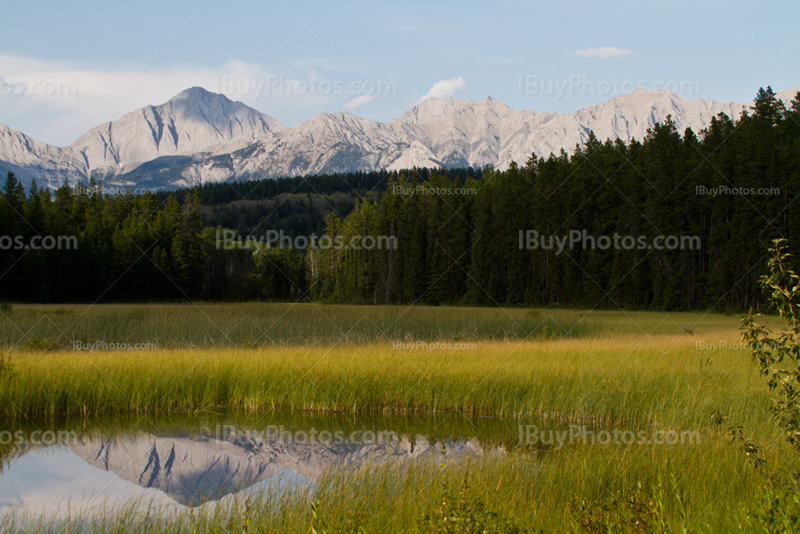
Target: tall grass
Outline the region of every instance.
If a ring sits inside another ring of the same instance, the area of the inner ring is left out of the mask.
[[[314,487],[250,492],[225,498],[219,503],[194,509],[178,508],[167,511],[147,510],[146,503],[132,503],[121,510],[108,509],[103,516],[76,515],[68,522],[28,519],[24,531],[30,534],[76,532],[150,532],[157,533],[198,532],[225,533],[238,532],[309,532],[312,525],[311,501],[316,502],[318,532],[355,532],[359,526],[367,532],[423,532],[420,519],[437,511],[445,482],[458,491],[466,479],[469,495],[482,497],[488,509],[536,532],[579,532],[570,508],[571,500],[581,497],[591,502],[605,494],[618,493],[623,500],[639,482],[647,489],[675,475],[677,489],[684,495],[691,532],[733,532],[761,484],[758,474],[743,463],[735,448],[721,439],[699,446],[668,449],[604,447],[600,450],[587,448],[536,457],[516,452],[449,459],[444,470],[436,459],[405,463],[366,464],[357,469],[331,469]],[[674,499],[665,502],[666,516],[677,532],[681,510]],[[14,517],[6,517],[0,524],[9,532]]]
[[[566,340],[539,342],[480,342],[471,350],[396,350],[387,342],[365,347],[343,343],[328,347],[285,347],[243,350],[236,349],[111,352],[12,352],[12,371],[0,376],[0,411],[6,418],[45,417],[118,411],[145,412],[193,411],[207,409],[336,411],[341,412],[448,413],[533,418],[564,422],[675,425],[693,428],[706,422],[711,410],[728,406],[736,419],[758,427],[766,421],[767,398],[756,369],[751,366],[744,350],[716,351],[709,366],[707,353],[695,349],[695,339],[665,336],[648,340]]]
[[[388,425],[388,414],[422,414],[426,417],[391,418],[392,425],[441,439],[473,432],[505,446],[509,453],[448,461],[450,481],[469,477],[471,491],[485,499],[490,509],[548,532],[575,532],[568,505],[573,496],[593,500],[609,492],[626,496],[638,481],[648,487],[676,476],[696,532],[730,532],[758,495],[763,482],[709,416],[719,408],[766,444],[780,436],[768,415],[769,398],[745,347],[739,347],[738,318],[719,315],[535,310],[492,310],[255,304],[204,305],[75,307],[17,306],[0,319],[7,357],[0,373],[0,408],[6,428],[89,426],[111,434],[136,426],[157,433],[165,418],[199,417],[208,428],[217,420],[205,414],[226,410],[241,425]],[[374,465],[348,471],[331,470],[312,492],[281,492],[252,496],[247,510],[242,498],[233,498],[217,506],[192,511],[143,515],[132,507],[94,520],[81,516],[66,524],[40,521],[25,526],[28,532],[309,532],[311,520],[310,498],[314,498],[329,534],[359,523],[369,532],[420,532],[419,518],[435,510],[444,479],[437,462],[405,465]],[[545,425],[586,424],[600,428],[699,431],[702,443],[683,446],[575,446],[559,452],[550,447],[520,448],[516,423]],[[127,343],[158,342],[157,350],[113,351],[78,351],[70,348],[73,341]],[[474,342],[462,349],[416,348],[419,341]],[[666,511],[675,521],[680,512],[672,501]],[[119,414],[96,425],[95,415]],[[395,339],[416,350],[397,350]],[[769,450],[769,461],[777,461],[777,451]],[[21,451],[0,450],[7,458]],[[13,528],[8,517],[0,530]]]
[[[0,316],[0,348],[69,349],[99,341],[109,344],[151,344],[164,349],[230,347],[247,348],[294,345],[323,346],[341,342],[363,344],[392,340],[460,341],[586,337],[596,332],[597,328],[577,312],[515,309],[457,308],[382,306],[250,303],[234,304],[200,304],[166,305],[17,305]]]

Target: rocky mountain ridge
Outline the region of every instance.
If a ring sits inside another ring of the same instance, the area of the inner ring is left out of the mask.
[[[73,184],[93,176],[112,188],[170,189],[212,182],[386,169],[393,170],[417,167],[456,167],[493,165],[503,170],[513,161],[524,164],[532,154],[544,156],[564,150],[569,152],[587,140],[591,131],[600,139],[643,140],[649,128],[671,116],[681,132],[688,127],[699,133],[721,112],[737,120],[751,104],[745,103],[685,99],[667,90],[638,90],[571,113],[518,111],[490,97],[477,101],[429,98],[390,122],[380,123],[348,113],[322,113],[291,128],[239,102],[197,87],[182,92],[163,105],[146,107],[90,130],[67,147],[53,147],[0,124],[0,171],[13,171],[26,183],[35,178],[38,183],[55,189],[67,178]],[[795,97],[800,86],[777,94],[788,103]]]

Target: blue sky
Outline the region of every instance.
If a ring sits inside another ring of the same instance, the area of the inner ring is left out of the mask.
[[[466,2],[405,0],[381,2],[331,0],[302,2],[142,1],[124,3],[89,0],[54,2],[0,0],[0,122],[41,140],[63,147],[91,127],[149,104],[160,104],[185,88],[197,85],[243,102],[291,126],[322,112],[349,111],[374,120],[390,121],[429,95],[479,100],[489,95],[516,109],[570,112],[640,87],[668,88],[686,98],[750,101],[760,86],[772,85],[776,91],[800,85],[800,3],[793,1],[755,2],[725,0],[521,1]]]

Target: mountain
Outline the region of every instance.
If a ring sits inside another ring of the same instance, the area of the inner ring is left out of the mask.
[[[456,167],[493,165],[503,170],[513,161],[524,164],[532,154],[543,156],[573,149],[587,140],[591,131],[600,139],[643,140],[649,128],[671,116],[681,132],[688,127],[699,133],[721,112],[737,120],[751,104],[704,100],[687,100],[667,90],[638,90],[571,113],[519,111],[489,97],[479,101],[430,98],[388,123],[375,122],[347,113],[322,113],[291,128],[243,104],[199,88],[191,88],[158,106],[149,106],[92,129],[68,147],[60,148],[37,142],[9,128],[0,125],[0,168],[15,171],[24,182],[31,178],[55,188],[67,177],[73,182],[95,176],[110,186],[157,189],[168,189],[210,182],[370,170],[421,167]],[[788,103],[799,90],[800,86],[777,94]]]
[[[534,154],[544,156],[564,150],[569,152],[587,140],[591,130],[601,139],[644,139],[648,129],[671,115],[682,132],[687,126],[698,132],[709,125],[712,119],[721,112],[738,119],[749,104],[684,99],[669,91],[638,89],[632,93],[571,113],[540,113],[514,110],[503,103],[488,97],[480,101],[428,99],[389,123],[378,123],[346,113],[320,114],[274,137],[262,140],[243,150],[213,156],[184,164],[175,182],[183,185],[228,179],[268,178],[337,172],[418,167],[457,167],[493,165],[503,170],[513,161],[523,164]]]
[[[123,173],[133,169],[144,163],[163,156],[188,155],[212,151],[221,147],[228,149],[238,144],[245,145],[286,129],[281,123],[239,102],[232,102],[224,96],[195,87],[182,92],[160,106],[149,106],[128,114],[115,121],[98,126],[77,139],[70,147],[83,155],[89,169],[108,169],[109,173],[115,173],[118,167]]]
[[[71,156],[71,152],[68,148],[62,149],[32,139],[22,133],[4,125],[0,124],[0,172],[3,176],[9,171],[15,173],[27,183],[31,178],[35,178],[40,185],[58,186],[63,179],[58,179],[62,174],[60,170],[64,168],[63,161],[68,161]],[[83,178],[85,174],[81,173],[75,177]]]
[[[17,173],[25,182],[30,177],[49,187],[58,187],[66,177],[73,183],[87,180],[90,175],[115,183],[114,178],[147,164],[156,168],[187,162],[195,158],[212,155],[219,150],[226,151],[264,139],[286,129],[280,122],[239,102],[234,102],[222,95],[194,87],[181,92],[165,103],[157,106],[148,106],[125,115],[117,120],[95,127],[67,147],[60,148],[37,142],[10,128],[0,125],[0,166]]]
[[[184,435],[177,436],[140,434],[135,436],[90,439],[69,446],[73,453],[88,463],[100,469],[114,473],[122,479],[144,487],[158,489],[180,504],[195,506],[279,477],[285,477],[298,481],[315,482],[331,466],[354,467],[363,462],[377,463],[393,461],[406,461],[422,457],[437,458],[441,456],[441,444],[429,443],[423,436],[417,436],[413,442],[406,436],[369,444],[310,442],[306,443],[276,440],[251,439],[242,435],[235,439],[219,440],[208,437]],[[448,455],[483,454],[484,448],[476,440],[445,442]],[[505,449],[493,448],[492,453],[503,454]]]

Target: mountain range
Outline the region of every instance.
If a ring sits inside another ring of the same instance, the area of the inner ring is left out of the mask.
[[[412,440],[407,436],[372,444],[337,444],[264,441],[241,437],[230,441],[198,436],[159,436],[141,434],[137,436],[120,436],[115,438],[87,440],[70,446],[71,451],[89,464],[142,487],[159,489],[175,501],[186,506],[196,506],[242,490],[277,477],[285,477],[301,482],[315,483],[329,467],[354,468],[365,462],[374,464],[441,457],[442,443],[431,443],[423,436],[417,436]],[[449,457],[484,453],[484,446],[474,439],[443,442]],[[491,454],[504,454],[505,448],[491,448]]]
[[[429,98],[388,123],[375,122],[349,113],[322,113],[291,128],[242,103],[195,86],[156,106],[148,106],[91,129],[67,147],[48,146],[0,123],[0,172],[13,171],[25,184],[34,178],[38,184],[57,189],[67,178],[73,184],[93,178],[101,180],[107,188],[171,189],[221,181],[287,177],[326,173],[408,169],[414,167],[482,167],[488,164],[504,169],[513,161],[524,164],[532,154],[545,156],[582,145],[592,131],[599,139],[643,140],[649,128],[671,116],[681,132],[688,127],[699,133],[721,112],[737,120],[751,104],[708,100],[687,100],[667,90],[638,90],[571,113],[518,111],[490,97],[477,101]],[[793,100],[800,86],[777,93],[785,102]]]

